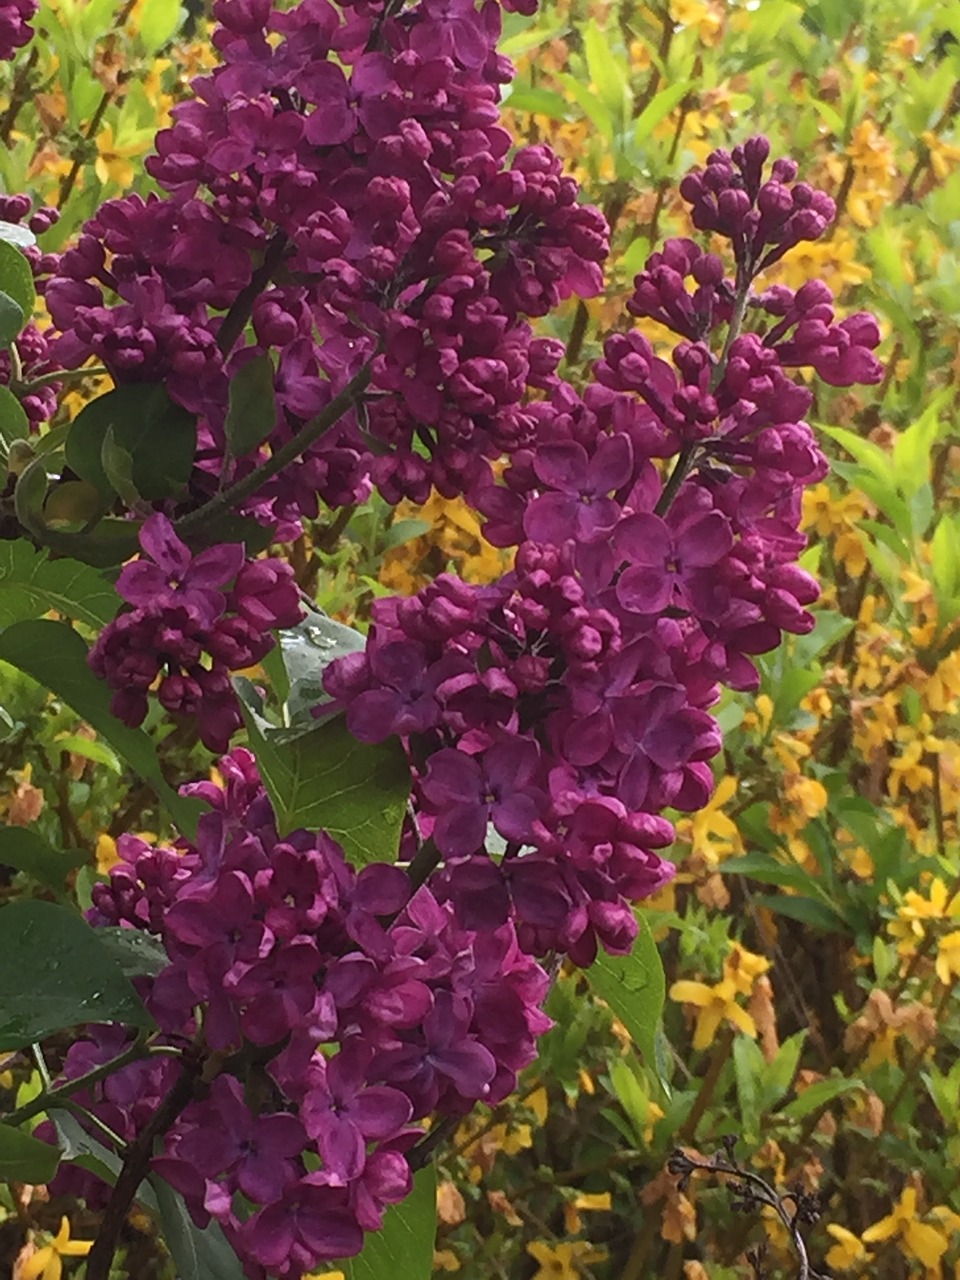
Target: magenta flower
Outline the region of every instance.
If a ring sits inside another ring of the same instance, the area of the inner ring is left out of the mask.
[[[574,441],[544,445],[537,449],[533,461],[534,470],[542,485],[553,491],[543,493],[528,505],[524,519],[524,531],[531,540],[560,546],[572,537],[581,542],[592,542],[604,537],[614,526],[622,513],[619,505],[609,494],[629,483],[632,475],[633,456],[630,439],[623,434],[602,438],[592,458],[582,445]]]
[[[381,687],[367,690],[352,700],[347,711],[347,724],[352,734],[361,741],[371,743],[383,741],[393,733],[403,736],[432,728],[439,716],[439,707],[434,694],[435,676],[429,672],[423,647],[415,642],[395,641],[368,650],[370,674]]]
[[[396,1137],[411,1118],[412,1105],[404,1093],[385,1085],[366,1085],[366,1072],[373,1055],[372,1049],[354,1038],[345,1042],[338,1053],[332,1059],[317,1058],[311,1068],[309,1089],[302,1103],[301,1113],[308,1135],[316,1140],[327,1170],[346,1182],[358,1178],[364,1166],[368,1141],[382,1141]]]
[[[196,1120],[180,1137],[176,1147],[176,1155],[193,1166],[207,1179],[228,1172],[242,1193],[257,1203],[267,1204],[280,1199],[286,1187],[294,1180],[295,1168],[293,1162],[303,1149],[305,1138],[304,1127],[295,1116],[281,1112],[255,1116],[244,1101],[242,1087],[234,1077],[222,1075],[212,1083],[209,1100],[196,1105],[189,1117]]]
[[[155,513],[144,522],[139,535],[140,545],[148,559],[140,558],[122,569],[116,584],[119,594],[131,604],[157,610],[163,607],[184,606],[192,611],[203,626],[210,628],[226,608],[226,598],[218,588],[235,578],[245,560],[242,544],[222,544],[211,547],[195,556],[177,535],[170,520],[161,513]]]
[[[699,615],[712,613],[715,607],[716,567],[734,546],[730,523],[718,511],[696,512],[674,530],[666,521],[651,513],[639,513],[629,517],[617,528],[616,547],[629,563],[616,585],[617,598],[622,606],[632,612],[651,615],[660,613],[674,603]]]
[[[531,785],[537,772],[539,754],[536,744],[528,739],[516,739],[493,745],[480,756],[471,756],[455,749],[443,749],[431,755],[427,775],[422,785],[424,794],[439,814],[432,834],[438,848],[447,856],[471,855],[483,845],[488,821],[508,840],[524,842],[530,839],[544,798],[539,790]]]
[[[319,1261],[356,1256],[362,1248],[363,1232],[339,1189],[311,1182],[308,1177],[288,1188],[283,1198],[266,1206],[242,1225],[241,1238],[245,1248],[262,1266],[273,1269],[294,1261],[305,1269],[313,1269]]]

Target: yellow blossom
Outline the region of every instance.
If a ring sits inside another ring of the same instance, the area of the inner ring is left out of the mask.
[[[118,853],[115,839],[107,833],[102,833],[97,839],[95,852],[97,872],[102,875],[106,875],[121,860]]]
[[[896,1239],[904,1253],[919,1260],[926,1267],[933,1268],[938,1266],[950,1243],[944,1232],[932,1225],[920,1222],[917,1215],[917,1189],[908,1185],[890,1214],[863,1232],[861,1238],[866,1244]]]
[[[695,1050],[705,1050],[713,1041],[721,1022],[726,1021],[752,1038],[756,1038],[757,1031],[755,1022],[751,1015],[737,1003],[738,987],[733,977],[724,977],[720,982],[711,986],[701,982],[684,980],[673,983],[669,990],[670,998],[681,1003],[691,1004],[698,1008],[693,1044]]]
[[[703,859],[711,869],[715,869],[724,858],[743,853],[743,844],[737,825],[722,810],[735,796],[738,783],[735,777],[727,776],[720,780],[709,803],[690,818],[678,823],[678,836],[690,842],[692,855]]]
[[[21,1265],[19,1273],[19,1280],[61,1280],[63,1269],[61,1258],[66,1257],[85,1257],[92,1248],[92,1241],[70,1241],[70,1223],[65,1215],[61,1220],[60,1228],[56,1236],[46,1245],[40,1248]]]
[[[453,1273],[459,1271],[461,1267],[460,1261],[456,1254],[450,1249],[435,1250],[433,1257],[433,1270],[449,1273]]]
[[[960,930],[955,930],[943,937],[939,942],[935,966],[938,979],[946,986],[950,986],[960,975]]]
[[[96,140],[98,153],[94,166],[97,177],[103,185],[112,182],[124,189],[132,185],[134,178],[134,168],[130,158],[142,155],[148,149],[149,139],[146,133],[139,133],[129,140],[122,143],[115,138],[112,125],[108,124],[99,133]]]
[[[540,1266],[532,1280],[578,1280],[582,1273],[578,1264],[588,1265],[604,1260],[606,1253],[583,1241],[566,1241],[551,1245],[540,1241],[527,1244],[527,1251]]]
[[[825,1229],[837,1242],[827,1253],[826,1262],[829,1267],[839,1270],[863,1269],[873,1256],[866,1248],[860,1238],[845,1228],[837,1224],[829,1223]]]
[[[15,1053],[0,1053],[0,1088],[9,1089],[13,1087],[14,1081],[14,1076],[12,1071],[6,1068],[6,1064],[12,1061],[16,1057]]]
[[[581,1212],[610,1211],[612,1207],[612,1199],[610,1191],[593,1194],[581,1194],[563,1203],[564,1226],[568,1235],[577,1235],[582,1229]]]
[[[921,134],[921,140],[927,149],[929,163],[934,175],[938,181],[944,181],[960,160],[960,146],[946,142],[931,131],[926,131]]]
[[[894,799],[899,797],[903,785],[912,793],[917,794],[931,787],[933,782],[933,770],[922,762],[924,757],[924,744],[917,739],[906,746],[901,755],[890,762],[890,773],[888,783],[888,790]]]
[[[950,896],[946,883],[937,876],[931,883],[927,897],[915,890],[907,890],[897,913],[897,919],[888,925],[888,932],[899,940],[897,949],[900,956],[908,956],[912,954],[917,944],[922,941],[926,930],[925,922],[960,917],[960,895]]]
[[[862,245],[844,228],[839,227],[830,238],[814,242],[802,242],[788,251],[773,271],[764,274],[763,278],[772,277],[791,288],[798,289],[812,277],[824,279],[835,292],[841,292],[844,286],[858,284],[870,279],[870,269],[862,262]]]
[[[722,28],[723,17],[716,5],[702,0],[670,0],[669,13],[673,22],[686,27],[696,28],[700,41],[711,47],[718,38]]]
[[[732,979],[738,992],[745,995],[750,995],[757,978],[767,973],[771,967],[770,962],[766,957],[751,952],[738,944],[732,948],[730,954],[724,962],[724,977]]]

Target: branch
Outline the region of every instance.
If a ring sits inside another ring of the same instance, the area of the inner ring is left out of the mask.
[[[146,1127],[128,1149],[123,1165],[107,1205],[99,1231],[87,1259],[85,1280],[109,1280],[113,1260],[123,1225],[139,1188],[149,1169],[156,1139],[167,1132],[192,1098],[196,1081],[194,1069],[181,1075]]]
[[[704,1162],[678,1147],[667,1162],[667,1171],[679,1177],[679,1189],[683,1191],[692,1174],[700,1171],[732,1181],[728,1185],[732,1195],[732,1208],[747,1212],[762,1205],[774,1209],[789,1234],[798,1258],[797,1280],[829,1280],[829,1275],[812,1270],[806,1245],[800,1227],[816,1223],[820,1215],[819,1197],[798,1189],[779,1192],[758,1175],[734,1161],[731,1155],[737,1139],[725,1138],[725,1150],[716,1152]],[[793,1202],[793,1211],[788,1210],[786,1201]]]
[[[239,293],[225,315],[217,334],[217,347],[225,357],[229,354],[245,327],[251,315],[254,302],[271,281],[273,275],[280,265],[287,251],[289,243],[285,232],[277,230],[267,244],[262,263],[253,273],[249,282]]]
[[[177,532],[182,535],[195,531],[214,518],[230,510],[257,491],[262,485],[300,457],[306,450],[351,409],[368,384],[372,375],[372,360],[364,366],[332,401],[291,439],[266,461],[240,480],[222,491],[200,507],[176,522]]]
[[[45,1090],[23,1106],[3,1117],[3,1124],[16,1126],[35,1116],[64,1103],[66,1098],[96,1083],[133,1062],[149,1056],[164,1054],[180,1056],[181,1051],[173,1046],[148,1046],[138,1038],[125,1052],[78,1077],[70,1079],[55,1087]]]

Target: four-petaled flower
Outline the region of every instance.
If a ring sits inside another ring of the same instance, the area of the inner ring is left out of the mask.
[[[63,1268],[61,1258],[66,1257],[84,1257],[91,1251],[93,1241],[76,1241],[70,1239],[70,1225],[67,1217],[63,1215],[57,1235],[51,1239],[49,1243],[39,1248],[18,1267],[18,1280],[61,1280]]]

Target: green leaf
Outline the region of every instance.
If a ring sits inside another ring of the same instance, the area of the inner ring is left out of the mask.
[[[849,933],[850,929],[843,917],[824,903],[803,897],[760,895],[753,899],[754,905],[768,908],[770,910],[827,932],[838,933]]]
[[[0,292],[18,308],[23,318],[20,327],[30,318],[33,312],[36,297],[32,270],[24,254],[8,240],[0,238]],[[2,337],[1,341],[8,341],[19,332],[19,328],[9,337]]]
[[[0,909],[0,1050],[22,1048],[51,1034],[87,1022],[115,1022],[144,1027],[153,1026],[152,1018],[116,962],[101,945],[94,930],[71,908],[40,900],[20,900]]]
[[[575,101],[606,142],[612,145],[616,132],[613,116],[604,103],[585,85],[568,73],[560,73],[557,78]]]
[[[28,439],[30,434],[29,421],[20,401],[6,385],[0,385],[0,443],[5,457],[9,452],[10,444],[15,440]]]
[[[854,1090],[866,1088],[860,1079],[829,1079],[810,1085],[795,1099],[777,1110],[778,1116],[792,1120],[801,1120],[817,1111],[838,1097]]]
[[[629,1138],[630,1144],[644,1145],[644,1135],[649,1119],[649,1098],[635,1071],[628,1060],[621,1057],[614,1057],[608,1064],[608,1072],[614,1092],[633,1128],[633,1132]],[[631,1054],[634,1064],[637,1059]]]
[[[639,930],[633,949],[628,956],[613,956],[601,951],[585,974],[595,992],[602,998],[627,1029],[640,1052],[647,1069],[657,1072],[655,1039],[665,1000],[665,982],[663,968],[659,953],[648,924],[640,911],[637,915]]]
[[[734,1041],[733,1048],[734,1069],[740,1114],[743,1125],[743,1135],[748,1143],[755,1143],[759,1137],[761,1108],[760,1095],[760,1085],[765,1065],[764,1057],[758,1045],[748,1037],[740,1036]]]
[[[500,41],[498,45],[498,52],[504,56],[512,59],[553,40],[567,30],[566,25],[549,28],[541,28],[533,27],[519,32]]]
[[[34,246],[37,242],[36,237],[28,227],[0,219],[0,240],[20,248],[26,248]]]
[[[641,113],[634,124],[633,139],[635,145],[641,147],[654,130],[679,104],[692,87],[693,81],[683,80],[672,84],[657,93]]]
[[[289,687],[284,699],[290,718],[295,720],[330,698],[322,686],[323,672],[333,660],[365,649],[366,639],[360,632],[337,621],[320,610],[311,608],[304,619],[294,627],[279,633],[280,647]]]
[[[945,513],[940,519],[934,532],[931,543],[931,563],[935,585],[945,598],[953,597],[960,585],[960,521],[953,514]]]
[[[108,1185],[113,1187],[122,1168],[121,1158],[87,1133],[71,1113],[61,1108],[51,1108],[48,1114],[55,1126],[61,1150],[61,1159],[93,1173]],[[153,1189],[145,1180],[137,1190],[136,1199],[159,1219],[160,1213],[158,1201]],[[210,1272],[211,1280],[215,1274],[219,1278],[218,1273]]]
[[[819,429],[842,446],[853,458],[882,482],[889,483],[894,480],[893,461],[891,454],[872,441],[858,435],[848,429],[817,424]]]
[[[136,508],[142,497],[137,488],[134,478],[134,458],[130,451],[118,442],[114,425],[109,424],[104,434],[101,449],[101,465],[111,487],[127,507]]]
[[[35,619],[52,609],[97,629],[106,625],[116,614],[121,602],[113,586],[90,566],[68,559],[49,560],[47,553],[39,551],[26,539],[0,542],[0,628],[22,620]]]
[[[194,833],[201,806],[195,799],[179,796],[164,778],[153,742],[142,730],[130,728],[119,721],[110,711],[110,692],[104,683],[96,679],[87,664],[87,646],[78,634],[68,626],[47,619],[16,622],[0,634],[0,660],[7,661],[57,694],[114,747],[131,768],[151,786],[181,831],[188,836]]]
[[[162,943],[154,936],[136,928],[117,926],[96,928],[97,937],[105,951],[113,957],[126,977],[130,978],[144,976],[153,978],[170,965],[170,959]]]
[[[2,826],[0,830],[0,864],[12,867],[27,874],[58,892],[62,890],[67,876],[87,861],[87,853],[83,850],[58,851],[30,828]]]
[[[0,291],[0,344],[7,345],[14,341],[23,328],[26,322],[26,318],[23,311],[17,302],[5,292]]]
[[[945,397],[942,393],[933,398],[916,421],[899,435],[893,447],[893,472],[900,491],[909,499],[930,479],[931,453],[940,431],[940,415],[944,406]]]
[[[782,863],[766,852],[752,851],[742,856],[726,859],[721,864],[721,873],[742,875],[761,883],[794,888],[809,893],[813,886],[812,876],[796,864],[790,865]]]
[[[243,1280],[244,1270],[235,1252],[229,1244],[218,1223],[213,1221],[204,1229],[198,1228],[191,1219],[181,1196],[158,1174],[150,1174],[148,1181],[156,1197],[163,1240],[169,1251],[177,1271],[178,1280]]]
[[[247,361],[231,379],[228,391],[228,408],[224,427],[229,453],[234,458],[243,457],[263,442],[276,426],[277,410],[274,387],[274,369],[269,354],[263,353]]]
[[[583,29],[582,35],[588,75],[601,100],[619,124],[626,120],[632,112],[633,96],[630,87],[625,58],[616,56],[610,46],[606,32],[595,19],[591,19]]]
[[[361,743],[351,735],[341,716],[294,735],[264,728],[242,702],[250,740],[266,788],[273,804],[281,835],[296,829],[325,830],[341,844],[348,859],[356,865],[396,860],[411,783],[409,767],[399,740],[393,737],[380,744]]]
[[[72,1114],[65,1110],[51,1108],[48,1114],[54,1124],[61,1150],[61,1158],[94,1174],[110,1186],[114,1185],[122,1167],[122,1162],[119,1156],[104,1146],[86,1132]]]
[[[73,755],[78,755],[95,763],[101,764],[119,776],[122,772],[122,765],[116,753],[105,743],[97,739],[92,740],[79,734],[69,734],[55,739],[55,745],[61,751],[66,751]]]
[[[118,491],[104,467],[103,450],[112,427],[113,449],[122,449],[131,456],[129,480],[138,494],[149,502],[176,495],[185,487],[192,471],[196,442],[196,421],[194,416],[172,401],[162,385],[133,384],[115,388],[85,405],[72,424],[65,448],[66,461],[75,473],[107,496]]]
[[[555,120],[565,120],[570,114],[571,108],[566,98],[554,91],[522,85],[516,85],[510,91],[505,103],[511,111],[521,111],[544,115]]]
[[[774,1060],[764,1066],[763,1077],[764,1094],[763,1105],[765,1110],[769,1110],[789,1089],[795,1077],[801,1053],[807,1037],[806,1029],[789,1037],[779,1048]]]
[[[52,1180],[60,1161],[60,1153],[58,1149],[20,1129],[0,1123],[0,1180],[38,1185],[42,1185]]]
[[[154,55],[169,42],[181,24],[182,12],[179,0],[145,0],[139,14],[139,37],[148,55]]]
[[[363,1251],[356,1257],[333,1265],[333,1269],[343,1270],[348,1280],[431,1280],[436,1228],[436,1169],[430,1164],[415,1175],[413,1191],[407,1199],[387,1209],[382,1229],[367,1235]]]
[[[46,498],[49,481],[44,457],[34,457],[18,476],[14,493],[14,508],[17,519],[24,528],[36,536],[42,536],[45,531],[43,517],[43,509]]]

